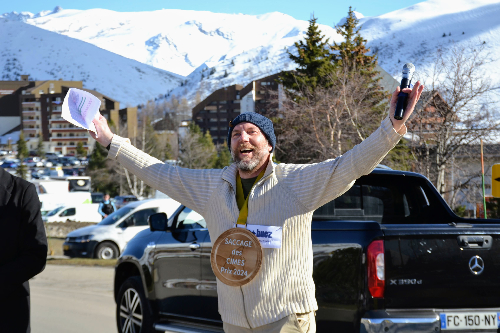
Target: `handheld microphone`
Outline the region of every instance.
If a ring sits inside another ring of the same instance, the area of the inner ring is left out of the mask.
[[[399,120],[403,119],[403,117],[408,101],[408,94],[402,92],[404,88],[408,88],[411,87],[411,82],[413,74],[415,70],[415,66],[411,63],[406,63],[403,67],[401,84],[400,86],[401,90],[398,96],[397,104],[394,115],[395,119]]]

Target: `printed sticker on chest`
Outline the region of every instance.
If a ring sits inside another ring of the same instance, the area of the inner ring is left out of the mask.
[[[254,225],[247,224],[246,229],[253,233],[257,237],[261,244],[262,248],[281,248],[282,242],[282,232],[283,228],[276,226]]]

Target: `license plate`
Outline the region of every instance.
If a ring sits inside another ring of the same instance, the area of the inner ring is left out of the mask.
[[[63,249],[64,251],[68,251],[69,249],[69,245],[63,245]]]
[[[500,317],[500,313],[494,312],[449,312],[440,314],[441,328],[443,330],[460,330],[483,329],[496,329],[499,327]]]

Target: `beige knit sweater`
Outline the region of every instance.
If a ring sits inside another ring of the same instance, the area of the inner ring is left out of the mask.
[[[283,226],[282,249],[264,249],[263,265],[257,277],[249,283],[241,287],[230,287],[218,281],[217,286],[220,313],[224,322],[242,327],[253,328],[271,323],[293,313],[305,313],[316,310],[315,287],[312,276],[313,266],[313,257],[311,235],[311,225],[312,211],[346,192],[360,176],[370,173],[401,138],[387,117],[375,132],[361,143],[340,157],[319,163],[303,165],[269,163],[263,177],[250,192],[248,207],[248,224]],[[221,233],[233,227],[239,215],[235,194],[237,169],[234,164],[221,170],[194,170],[170,166],[146,154],[132,146],[129,140],[114,135],[108,157],[116,159],[126,168],[148,184],[201,214],[206,220],[211,240],[215,241]]]

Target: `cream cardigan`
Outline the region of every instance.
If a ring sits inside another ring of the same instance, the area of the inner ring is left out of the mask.
[[[394,129],[388,117],[372,135],[343,155],[335,159],[313,164],[301,165],[269,163],[263,177],[250,192],[248,207],[249,212],[247,224],[283,226],[282,249],[264,249],[263,264],[258,276],[249,283],[241,287],[231,287],[217,281],[219,309],[223,321],[233,325],[249,328],[254,328],[277,321],[293,313],[305,313],[317,310],[314,281],[312,277],[313,261],[311,234],[311,220],[313,211],[347,191],[360,176],[370,173],[375,167],[395,145],[401,137]],[[171,166],[160,161],[133,147],[129,140],[114,135],[108,157],[116,159],[126,168],[148,184],[201,214],[206,220],[211,240],[215,241],[221,233],[233,227],[239,215],[235,194],[237,167],[233,164],[223,169],[194,170]]]

